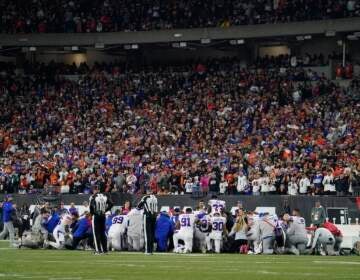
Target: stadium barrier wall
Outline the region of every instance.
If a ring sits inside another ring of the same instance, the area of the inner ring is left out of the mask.
[[[225,195],[218,198],[226,201],[227,209],[230,210],[232,206],[236,206],[238,201],[242,201],[243,207],[247,210],[253,210],[257,207],[276,207],[276,214],[282,214],[287,202],[291,210],[295,208],[300,209],[308,224],[310,223],[310,215],[312,207],[314,207],[316,201],[320,201],[325,208],[333,207],[348,208],[349,217],[354,223],[356,218],[360,218],[360,197],[347,197],[325,196],[318,197],[306,196],[285,196],[275,195],[255,196],[233,195]],[[62,201],[68,206],[72,201],[77,205],[82,205],[84,201],[88,201],[89,195],[82,194],[76,195],[42,196],[28,194],[30,195],[14,195],[14,201],[20,206],[24,204],[30,205],[35,204],[46,199],[58,202]],[[170,196],[158,196],[159,204],[160,206],[178,206],[182,207],[186,206],[195,207],[201,199],[207,202],[210,198],[210,196],[204,197],[199,197],[195,198],[190,195],[182,195]],[[118,193],[112,193],[112,199],[116,205],[123,205],[128,199],[134,206],[139,201],[140,196]],[[0,199],[1,201],[5,195],[0,195]]]

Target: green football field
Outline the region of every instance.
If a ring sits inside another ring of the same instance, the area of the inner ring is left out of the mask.
[[[360,279],[360,257],[356,256],[340,257],[300,256],[271,256],[237,255],[223,254],[219,255],[211,254],[204,255],[200,254],[179,255],[175,254],[155,254],[151,256],[146,256],[140,253],[113,253],[98,256],[89,251],[65,251],[47,250],[11,249],[7,247],[7,243],[0,242],[0,280],[11,279],[85,280],[136,279],[149,279],[164,280],[169,279],[182,280],[204,279],[208,280],[243,279],[264,279],[269,280],[274,279],[278,280],[283,279],[299,280],[310,279]]]

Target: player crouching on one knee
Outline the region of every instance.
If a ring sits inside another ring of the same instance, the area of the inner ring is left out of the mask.
[[[115,211],[115,215],[112,219],[112,223],[109,229],[108,236],[108,241],[109,249],[119,251],[124,250],[126,241],[125,236],[128,225],[128,219],[127,215],[125,215],[123,211],[119,209]]]
[[[304,218],[300,216],[300,212],[298,209],[294,209],[293,216],[286,214],[283,217],[283,223],[287,226],[286,233],[286,252],[291,253],[297,255],[305,253],[306,246],[308,242],[307,233],[305,222]]]
[[[173,236],[174,250],[174,252],[179,253],[190,253],[192,252],[194,231],[196,218],[195,214],[192,213],[192,209],[187,207],[184,214],[180,214],[175,226],[176,231]],[[184,246],[179,246],[179,240],[182,240],[184,242]]]

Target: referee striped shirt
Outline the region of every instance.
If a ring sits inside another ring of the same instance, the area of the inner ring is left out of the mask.
[[[113,205],[109,198],[104,194],[100,193],[96,193],[90,197],[90,213],[93,215],[105,215],[105,213],[111,209]]]
[[[143,197],[137,206],[137,209],[141,210],[142,209],[144,210],[144,214],[156,214],[158,211],[158,201],[155,195],[147,195]]]

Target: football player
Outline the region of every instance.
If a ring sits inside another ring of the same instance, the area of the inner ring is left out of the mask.
[[[200,210],[196,215],[197,221],[196,219],[195,235],[195,239],[197,246],[196,246],[201,252],[206,253],[206,237],[207,237],[209,233],[211,228],[210,225],[210,217],[204,210]]]
[[[144,237],[143,216],[143,210],[138,210],[140,209],[132,208],[127,216],[128,220],[127,236],[128,246],[129,251],[139,251],[143,249],[144,245]]]
[[[224,200],[219,200],[216,195],[213,195],[211,200],[208,201],[208,204],[211,208],[211,214],[214,214],[216,212],[223,212],[225,209],[226,204]]]
[[[109,249],[120,251],[124,248],[125,242],[125,233],[128,226],[128,219],[127,215],[124,215],[119,209],[115,211],[115,215],[112,220],[112,224],[109,229],[108,236],[108,241]]]
[[[216,253],[220,253],[221,247],[221,243],[223,238],[223,234],[226,234],[227,231],[226,226],[226,218],[222,216],[221,216],[219,212],[215,212],[213,216],[210,218],[211,230],[210,234],[207,237],[206,241],[207,243],[207,247],[208,251],[212,251],[213,248],[212,243],[213,242],[215,246],[215,251]]]
[[[175,253],[178,247],[179,241],[179,240],[183,240],[185,245],[185,253],[191,253],[192,251],[193,245],[194,227],[196,218],[194,214],[192,213],[192,209],[190,208],[186,208],[185,213],[180,215],[175,228],[178,229],[178,232],[174,233],[173,237],[174,247]]]
[[[44,246],[51,245],[49,246],[53,247],[57,249],[61,249],[64,248],[65,242],[66,230],[66,226],[69,226],[72,222],[72,216],[68,214],[66,214],[62,216],[58,225],[54,228],[53,233],[52,233],[55,240],[55,242],[50,242],[52,241],[47,242],[47,241],[44,242]]]

